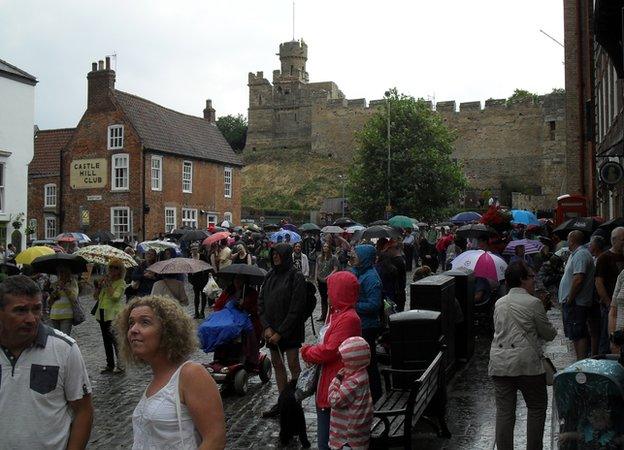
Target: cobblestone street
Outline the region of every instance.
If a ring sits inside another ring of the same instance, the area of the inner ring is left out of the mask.
[[[495,408],[492,384],[487,375],[489,340],[478,336],[475,355],[468,364],[460,368],[448,386],[448,397],[447,419],[453,438],[446,440],[439,438],[425,425],[419,425],[414,436],[414,447],[421,449],[492,449],[494,445]],[[71,332],[81,347],[93,384],[96,413],[89,448],[98,449],[129,448],[132,444],[132,431],[131,414],[151,376],[148,367],[131,367],[122,375],[100,374],[98,370],[106,364],[99,328],[93,317],[89,316],[86,322]],[[277,395],[273,382],[263,385],[256,376],[251,379],[249,393],[243,397],[224,392],[223,401],[226,417],[228,449],[247,449],[276,448],[279,426],[276,420],[261,419],[260,414],[276,401]],[[553,310],[548,315],[560,331],[556,339],[546,347],[546,352],[560,369],[572,362],[567,340],[562,336],[560,314],[558,310]],[[316,419],[314,403],[312,398],[304,400],[309,437],[314,449],[316,440]],[[526,425],[526,409],[521,399],[518,403],[518,419],[516,425],[515,439],[518,448],[523,448]],[[550,448],[551,411],[549,406],[545,436],[545,448]],[[210,357],[199,350],[194,356],[194,360],[205,362]],[[83,297],[81,301],[88,312],[93,303],[91,297]],[[313,338],[308,321],[307,340],[312,342]],[[549,405],[552,400],[552,389],[549,388]],[[187,310],[192,313],[192,305]]]

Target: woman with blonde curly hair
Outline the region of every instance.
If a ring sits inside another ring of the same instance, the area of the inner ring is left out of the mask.
[[[116,325],[120,341],[120,354],[128,363],[146,363],[152,368],[153,377],[133,413],[134,449],[172,448],[181,449],[223,449],[225,445],[225,425],[223,408],[219,392],[215,382],[203,366],[187,360],[197,347],[195,324],[176,302],[168,298],[157,296],[146,296],[133,299],[118,316]]]

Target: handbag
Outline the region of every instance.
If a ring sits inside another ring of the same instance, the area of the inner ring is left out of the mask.
[[[72,305],[72,311],[73,315],[72,319],[72,323],[74,326],[79,325],[85,321],[86,319],[84,311],[81,306],[78,299],[77,297],[75,301],[71,303]]]
[[[297,401],[301,401],[306,398],[312,396],[316,392],[320,370],[320,365],[314,364],[303,369],[300,374],[296,384],[295,397]]]
[[[540,349],[536,347],[526,333],[524,329],[517,321],[514,316],[510,312],[510,316],[514,323],[518,326],[526,340],[528,341],[531,347],[536,353],[542,362],[542,366],[545,372],[546,383],[548,386],[552,386],[554,381],[554,377],[557,372],[557,370],[554,364],[551,359],[543,355]]]

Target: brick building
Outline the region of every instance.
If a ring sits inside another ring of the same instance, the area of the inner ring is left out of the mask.
[[[74,127],[65,129],[43,130],[37,130],[34,139],[34,156],[28,167],[28,208],[29,228],[32,232],[26,237],[30,240],[43,239],[54,239],[59,233],[59,204],[60,170],[61,152],[72,136],[75,131]]]
[[[222,220],[240,221],[240,172],[242,162],[222,136],[215,124],[215,111],[208,99],[203,118],[183,114],[161,106],[140,97],[115,89],[115,71],[110,68],[110,62],[108,58],[93,64],[88,79],[87,108],[68,142],[61,150],[59,179],[60,195],[58,200],[59,230],[92,232],[109,229],[115,236],[143,240],[181,226],[203,228]]]

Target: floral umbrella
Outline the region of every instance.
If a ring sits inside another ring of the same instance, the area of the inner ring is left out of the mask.
[[[126,268],[136,267],[137,265],[136,261],[129,255],[123,251],[109,245],[93,245],[81,248],[74,252],[74,255],[82,256],[88,263],[107,265],[113,259],[117,259],[121,260]]]
[[[210,269],[213,267],[204,261],[196,259],[190,258],[177,257],[166,260],[157,262],[149,266],[149,271],[159,274],[170,274],[195,273],[205,271]]]
[[[179,248],[178,245],[172,242],[157,240],[150,241],[145,241],[138,244],[137,249],[140,253],[144,253],[148,250],[152,249],[158,252],[163,251],[168,248],[178,251]]]

